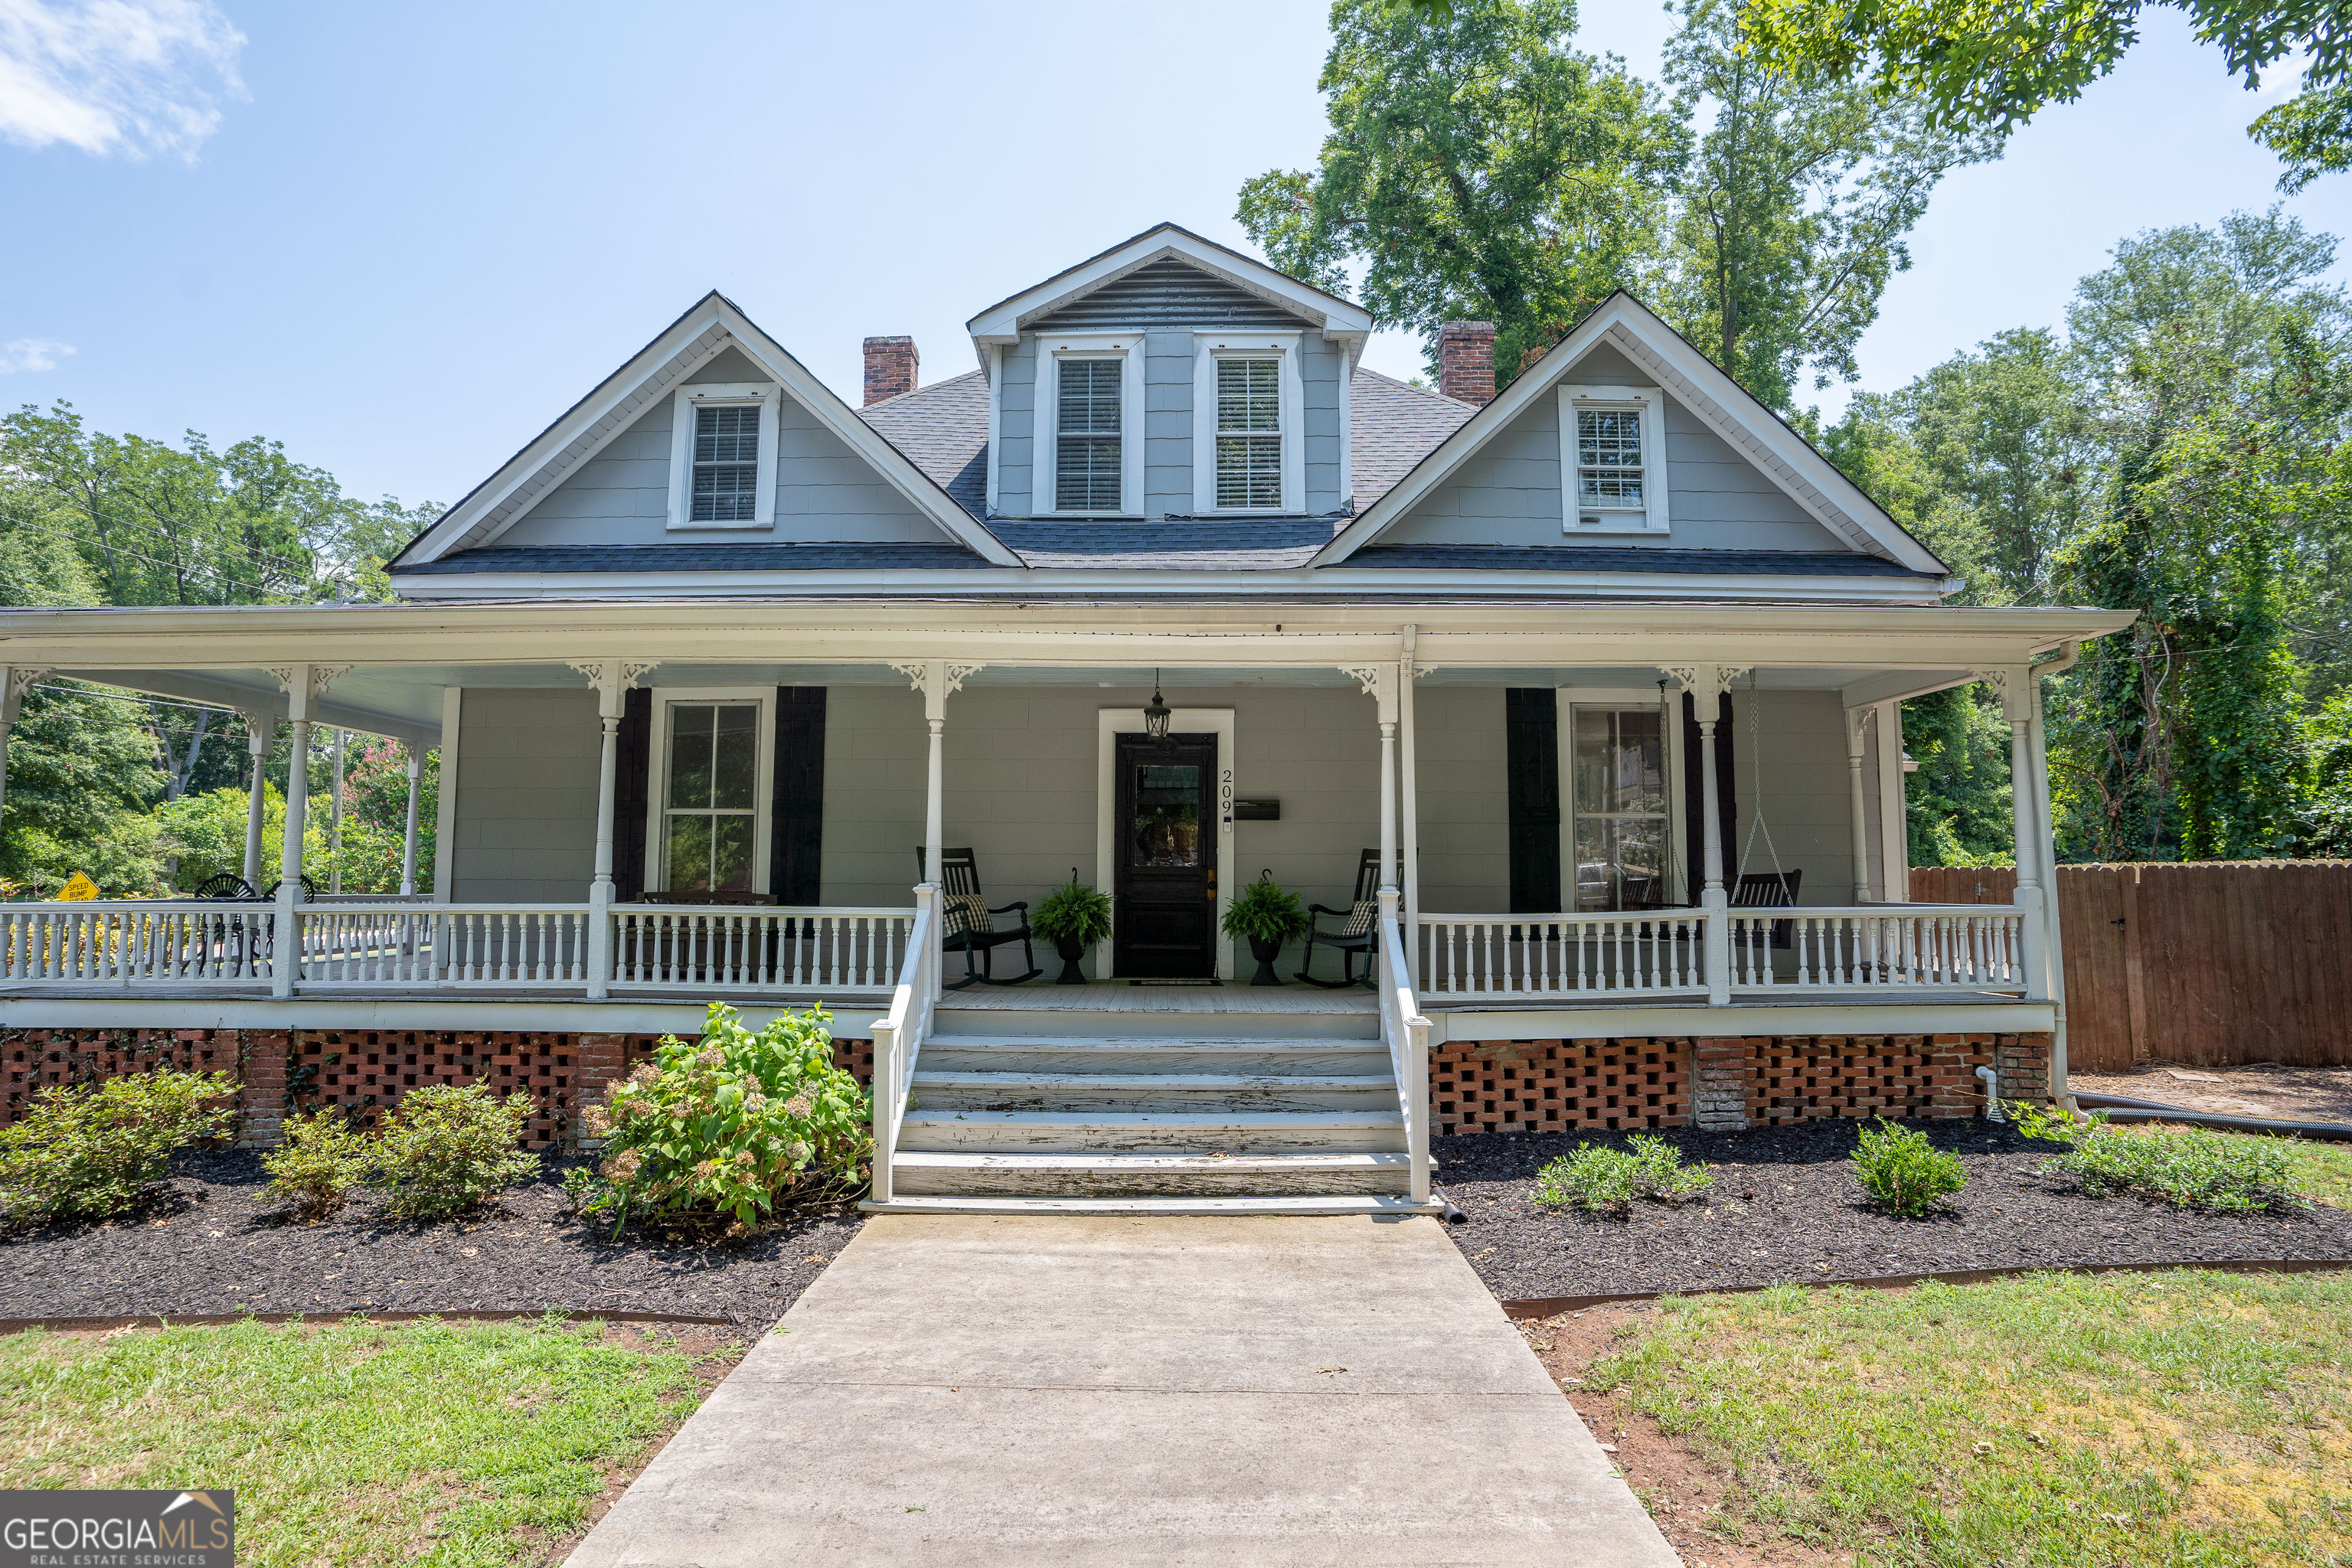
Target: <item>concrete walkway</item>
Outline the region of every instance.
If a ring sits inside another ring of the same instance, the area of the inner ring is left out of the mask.
[[[877,1215],[679,1432],[569,1559],[569,1568],[762,1564],[1157,1564],[1665,1565],[1677,1558],[1434,1218]]]

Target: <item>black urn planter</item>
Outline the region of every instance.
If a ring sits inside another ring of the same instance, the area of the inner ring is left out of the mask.
[[[1282,983],[1274,967],[1281,948],[1280,941],[1253,937],[1249,939],[1250,950],[1258,965],[1250,984],[1255,986],[1279,986]]]
[[[1064,963],[1064,968],[1056,982],[1061,984],[1080,984],[1087,981],[1079,963],[1086,952],[1086,943],[1070,937],[1058,937],[1055,939],[1055,951]]]

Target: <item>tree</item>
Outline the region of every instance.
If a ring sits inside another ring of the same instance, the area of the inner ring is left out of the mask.
[[[1932,189],[1950,169],[1996,153],[1994,139],[1935,131],[1912,99],[1878,100],[1862,87],[1811,81],[1764,65],[1746,49],[1736,6],[1727,0],[1683,0],[1681,25],[1665,47],[1665,76],[1679,90],[1675,109],[1686,116],[1707,105],[1713,116],[1673,184],[1678,195],[1663,313],[1749,392],[1774,408],[1793,412],[1795,386],[1809,368],[1816,388],[1858,378],[1854,346],[1874,320],[1888,278],[1910,266],[1905,237],[1924,213]]]
[[[2088,84],[2108,74],[2138,36],[2137,20],[2147,0],[1748,0],[1748,18],[1759,59],[1782,69],[1838,79],[1863,78],[1883,97],[1923,96],[1937,125],[2006,133],[2052,102],[2072,102]],[[2200,40],[2220,45],[2226,69],[2253,89],[2271,68],[2296,59],[2303,63],[2301,95],[2255,118],[2249,133],[2285,162],[2280,187],[2296,191],[2322,172],[2345,168],[2352,155],[2352,100],[2347,98],[2347,71],[2352,71],[2352,33],[2338,5],[2257,0],[2177,0]]]
[[[1316,173],[1273,170],[1243,185],[1236,216],[1275,265],[1336,292],[1347,291],[1351,266],[1362,268],[1358,297],[1387,323],[1420,327],[1433,347],[1442,321],[1469,317],[1496,322],[1497,381],[1507,384],[1528,348],[1541,348],[1618,287],[1639,283],[1654,270],[1667,178],[1683,158],[1683,135],[1658,91],[1625,73],[1621,61],[1580,54],[1568,46],[1577,15],[1571,0],[1465,0],[1428,19],[1388,0],[1339,0],[1330,12],[1333,40],[1318,86],[1327,97],[1329,126]]]

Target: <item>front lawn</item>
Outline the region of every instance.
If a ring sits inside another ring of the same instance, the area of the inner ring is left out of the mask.
[[[1870,1564],[2344,1564],[2352,1550],[2352,1274],[2243,1276],[2180,1271],[2149,1276],[2037,1275],[1961,1288],[1929,1282],[1900,1292],[1777,1287],[1760,1293],[1666,1300],[1648,1308],[1604,1309],[1527,1325],[1529,1337],[1604,1438],[1666,1531],[1693,1561],[1778,1561],[1825,1552]]]
[[[118,1331],[102,1337],[28,1331],[0,1338],[0,1488],[235,1489],[240,1563],[499,1563],[541,1560],[581,1528],[610,1481],[627,1477],[699,1402],[700,1388],[744,1348],[715,1338],[699,1347],[670,1337],[545,1320],[506,1322],[194,1327]]]

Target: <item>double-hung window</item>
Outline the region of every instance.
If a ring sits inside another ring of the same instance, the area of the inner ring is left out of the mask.
[[[1661,708],[1571,704],[1571,821],[1568,836],[1577,911],[1607,911],[1664,902],[1675,895],[1670,882],[1672,847],[1666,738]]]
[[[1303,432],[1302,333],[1202,332],[1195,335],[1193,459],[1195,512],[1206,514],[1296,512],[1305,508],[1305,458]]]
[[[1567,385],[1559,393],[1565,526],[1567,532],[1665,531],[1667,525],[1663,454],[1662,400],[1655,389]]]
[[[1279,359],[1220,356],[1216,361],[1215,498],[1218,509],[1279,510],[1283,505],[1283,447],[1286,437],[1282,419]]]
[[[677,892],[743,892],[765,890],[770,826],[769,701],[764,693],[729,690],[656,693],[647,885]]]
[[[1118,512],[1122,510],[1123,441],[1123,361],[1118,358],[1065,358],[1058,365],[1055,473],[1055,510],[1075,512]]]
[[[1141,510],[1143,480],[1143,337],[1134,333],[1042,334],[1037,340],[1036,432],[1033,504],[1036,515],[1129,516]]]
[[[779,434],[779,390],[772,384],[696,384],[680,388],[674,396],[669,528],[694,530],[761,528],[772,526]]]

